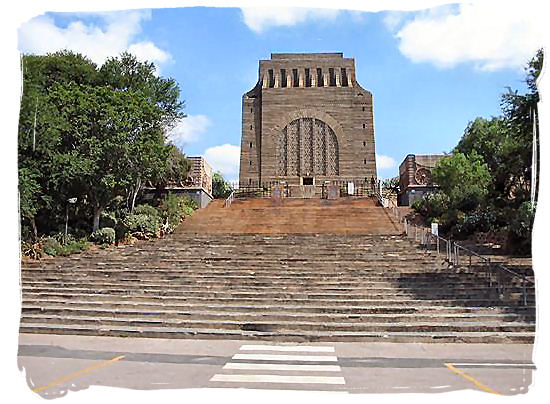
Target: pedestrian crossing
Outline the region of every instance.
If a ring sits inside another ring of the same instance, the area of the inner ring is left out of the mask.
[[[262,344],[252,345],[248,344],[240,346],[239,352],[234,354],[229,362],[224,365],[220,372],[213,376],[209,381],[224,387],[238,387],[242,386],[275,388],[280,384],[281,388],[316,389],[335,388],[346,384],[333,346],[295,345],[272,345]]]

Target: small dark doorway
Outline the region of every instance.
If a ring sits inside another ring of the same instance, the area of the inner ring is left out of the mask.
[[[303,185],[314,185],[313,181],[313,177],[303,177],[302,182]]]

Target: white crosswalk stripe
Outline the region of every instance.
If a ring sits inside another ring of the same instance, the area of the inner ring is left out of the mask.
[[[338,359],[334,354],[335,350],[333,346],[298,345],[270,345],[262,344],[252,345],[241,345],[238,353],[234,354],[231,360],[223,366],[222,371],[211,378],[210,382],[227,383],[235,385],[249,385],[255,383],[271,385],[281,384],[288,385],[295,385],[299,388],[304,388],[345,385],[345,378],[337,373],[343,371],[337,363]]]
[[[246,351],[273,351],[296,352],[328,352],[332,353],[335,352],[334,347],[330,346],[307,346],[297,345],[299,346],[291,345],[284,345],[280,346],[268,345],[242,345],[239,350]]]
[[[234,369],[257,370],[276,370],[319,371],[339,372],[341,370],[340,366],[336,365],[310,365],[288,364],[277,364],[243,363],[228,363],[222,368],[227,369]]]
[[[320,362],[337,362],[337,356],[315,356],[293,355],[283,355],[279,354],[274,355],[270,354],[235,354],[232,359],[247,360],[260,360],[283,361],[297,361]]]
[[[274,375],[267,374],[263,375],[255,374],[251,375],[237,374],[217,374],[211,379],[212,381],[239,382],[250,382],[273,383],[305,383],[312,384],[310,383],[319,384],[345,384],[345,381],[343,377],[304,376],[296,376]]]

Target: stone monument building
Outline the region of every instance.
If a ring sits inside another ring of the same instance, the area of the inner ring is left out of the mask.
[[[328,180],[341,180],[363,182],[376,178],[376,172],[372,94],[360,86],[356,80],[354,58],[344,58],[342,53],[273,53],[270,60],[259,60],[259,78],[255,87],[242,96],[242,131],[239,181],[242,186],[264,184],[270,182],[282,181],[294,185],[316,185]]]

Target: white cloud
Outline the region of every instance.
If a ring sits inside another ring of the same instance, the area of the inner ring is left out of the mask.
[[[171,131],[167,135],[169,141],[182,149],[188,144],[197,141],[201,135],[206,131],[211,122],[207,116],[201,115],[189,115],[186,117],[181,119]]]
[[[223,144],[223,145],[211,147],[206,150],[203,155],[206,160],[211,166],[214,172],[219,171],[225,179],[232,181],[236,181],[238,176],[239,163],[240,159],[240,148],[241,147],[229,144]]]
[[[413,20],[404,24],[395,36],[400,39],[399,50],[407,57],[415,62],[428,62],[444,68],[452,67],[464,62],[473,62],[477,68],[491,71],[504,68],[521,68],[531,58],[542,44],[545,13],[536,11],[539,7],[532,7],[532,2],[526,0],[521,2],[479,2],[475,4],[461,4],[457,7],[453,6],[440,7],[417,14]],[[385,24],[390,25],[396,21],[389,17]]]
[[[336,9],[322,9],[300,8],[289,7],[273,8],[262,7],[260,8],[242,8],[241,10],[245,24],[254,32],[260,33],[272,27],[283,26],[292,26],[310,20],[318,20],[325,19],[330,20],[335,18],[339,15],[340,11]]]
[[[383,155],[376,154],[376,161],[377,169],[387,169],[395,167],[396,164],[394,159],[391,157]]]
[[[114,57],[125,51],[132,52],[139,60],[147,60],[158,65],[172,60],[170,54],[160,49],[150,41],[134,42],[135,37],[141,32],[141,23],[151,18],[151,11],[124,11],[118,12],[86,14],[82,13],[74,14],[75,20],[71,22],[65,27],[59,27],[51,16],[45,15],[37,17],[21,25],[19,29],[19,51],[26,53],[43,54],[66,49],[81,53],[100,66],[109,57]],[[85,22],[85,17],[95,17],[102,23]]]
[[[134,55],[135,55],[138,60],[145,61],[154,61],[160,64],[168,62],[172,60],[171,55],[155,46],[152,42],[148,41],[133,44],[128,47],[128,51]]]

